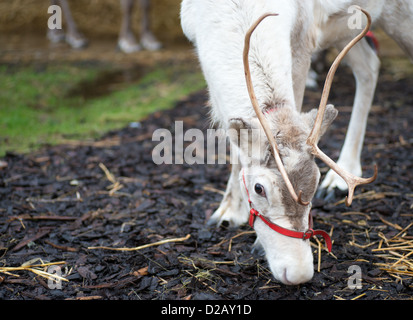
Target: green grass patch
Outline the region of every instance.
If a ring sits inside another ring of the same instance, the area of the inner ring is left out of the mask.
[[[133,81],[114,79],[131,70],[115,69],[103,63],[84,63],[73,63],[24,66],[8,65],[0,66],[0,158],[8,151],[23,153],[34,150],[45,144],[55,145],[69,139],[85,139],[96,138],[108,131],[121,128],[131,122],[140,120],[152,112],[173,107],[177,101],[191,93],[206,87],[200,69],[193,65],[186,63],[165,63],[151,70],[136,70]]]

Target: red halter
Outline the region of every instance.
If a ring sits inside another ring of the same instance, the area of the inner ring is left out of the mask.
[[[309,217],[309,228],[305,232],[301,232],[284,228],[276,224],[269,221],[256,210],[252,206],[252,201],[250,200],[250,196],[247,188],[244,175],[244,171],[242,171],[242,177],[243,181],[248,197],[248,201],[250,205],[250,211],[249,224],[253,229],[255,217],[259,217],[267,225],[273,230],[281,234],[289,237],[302,239],[305,240],[310,238],[316,235],[320,235],[324,238],[329,252],[331,252],[332,248],[332,242],[330,236],[325,231],[321,230],[312,230],[312,217],[310,212]]]

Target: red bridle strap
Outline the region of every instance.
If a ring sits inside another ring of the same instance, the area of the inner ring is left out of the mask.
[[[309,228],[304,232],[297,231],[289,229],[284,228],[276,224],[271,222],[261,215],[257,210],[252,207],[252,203],[250,197],[246,184],[243,170],[242,175],[243,182],[247,193],[250,209],[249,224],[253,229],[254,227],[255,218],[258,217],[268,226],[273,230],[283,235],[294,238],[298,238],[304,240],[306,240],[316,235],[321,235],[325,240],[328,251],[331,252],[332,248],[332,242],[330,237],[326,231],[320,230],[312,230],[312,217],[310,212],[309,217]]]

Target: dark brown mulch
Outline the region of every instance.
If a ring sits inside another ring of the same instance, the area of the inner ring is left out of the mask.
[[[356,198],[349,209],[340,200],[345,196],[339,193],[334,201],[314,200],[315,227],[332,232],[333,254],[322,251],[320,265],[318,261],[318,243],[313,239],[315,258],[315,276],[311,282],[297,286],[285,286],[274,280],[263,257],[251,252],[254,236],[248,226],[237,229],[207,227],[206,219],[219,205],[229,172],[229,165],[154,165],[151,154],[156,143],[150,138],[156,128],[173,128],[174,120],[184,120],[184,128],[208,129],[205,91],[195,94],[168,111],[155,113],[137,126],[110,133],[98,141],[82,142],[45,148],[41,151],[26,155],[9,154],[3,159],[8,165],[0,171],[0,267],[17,267],[36,258],[42,259],[31,264],[64,261],[59,271],[69,281],[61,283],[61,288],[50,286],[56,284],[28,270],[0,273],[0,299],[26,300],[101,299],[123,300],[136,299],[192,299],[297,299],[304,300],[359,299],[364,300],[409,299],[413,297],[412,267],[406,264],[391,272],[385,270],[410,250],[376,250],[394,245],[389,239],[405,245],[413,240],[413,228],[407,228],[412,221],[413,191],[413,126],[413,78],[394,80],[384,69],[369,121],[362,161],[366,176],[372,173],[374,163],[378,163],[379,175],[376,183],[358,188]],[[354,89],[352,76],[345,69],[339,70],[330,100],[342,111],[322,143],[323,149],[335,159],[339,153],[349,118]],[[166,239],[180,238],[190,234],[189,239],[131,251],[115,251],[104,249],[87,249],[96,246],[132,248]],[[362,270],[362,288],[353,290],[349,286],[349,268],[357,264]],[[304,100],[306,108],[318,106],[319,93],[309,92]],[[411,263],[411,256],[405,259]]]

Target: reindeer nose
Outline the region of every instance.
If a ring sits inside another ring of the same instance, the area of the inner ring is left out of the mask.
[[[281,276],[281,279],[279,279],[283,284],[290,285],[296,285],[310,281],[312,279],[314,272],[313,267],[311,264],[311,268],[296,268],[292,267],[288,268],[285,268]]]

